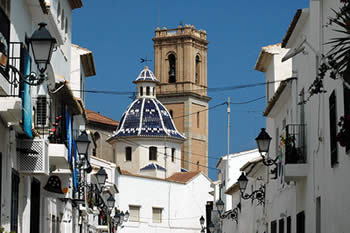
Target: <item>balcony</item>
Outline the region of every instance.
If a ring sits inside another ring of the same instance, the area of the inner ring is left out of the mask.
[[[48,147],[48,153],[49,159],[50,169],[52,173],[71,173],[70,168],[69,170],[68,155],[68,150],[65,144],[56,144],[50,143]]]
[[[297,124],[291,124],[286,126],[285,131],[284,156],[285,154],[285,181],[296,181],[305,178],[307,175],[308,170],[308,166],[306,160],[306,154],[305,131],[305,125]]]

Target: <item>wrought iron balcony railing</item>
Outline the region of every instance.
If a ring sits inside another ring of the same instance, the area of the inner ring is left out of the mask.
[[[288,164],[306,163],[306,146],[305,135],[306,137],[305,129],[305,125],[299,124],[290,124],[286,126],[285,131],[285,163]]]

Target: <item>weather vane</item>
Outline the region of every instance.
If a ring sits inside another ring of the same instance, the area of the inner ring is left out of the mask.
[[[145,63],[152,62],[152,60],[147,58],[147,56],[144,58],[140,57],[140,63]]]

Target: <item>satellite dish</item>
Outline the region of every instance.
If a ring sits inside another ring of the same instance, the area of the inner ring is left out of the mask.
[[[53,91],[55,88],[55,73],[53,68],[51,64],[48,64],[46,72],[47,72],[47,78],[46,76],[47,86],[50,91]]]

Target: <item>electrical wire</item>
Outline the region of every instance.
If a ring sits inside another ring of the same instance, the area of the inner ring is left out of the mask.
[[[262,85],[266,85],[273,84],[279,82],[286,81],[284,80],[276,80],[274,81],[262,82],[250,84],[237,85],[225,87],[203,88],[191,90],[189,91],[194,92],[202,92],[200,91],[216,92],[225,91],[242,89],[260,86]],[[126,91],[119,91],[99,90],[72,90],[72,91],[89,93],[104,94],[123,95],[132,95],[136,92]],[[176,91],[170,91],[168,92],[162,92],[162,94],[180,94]]]

